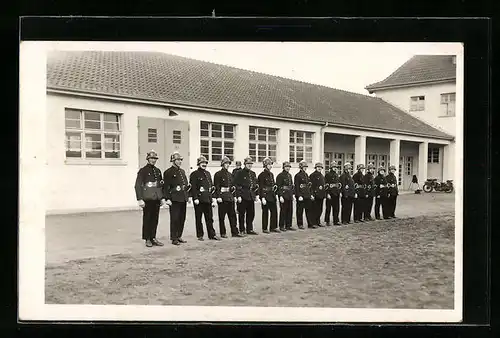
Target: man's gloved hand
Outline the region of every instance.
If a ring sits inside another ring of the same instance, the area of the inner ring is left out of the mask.
[[[146,207],[145,206],[145,202],[142,200],[138,200],[138,206],[142,208]]]

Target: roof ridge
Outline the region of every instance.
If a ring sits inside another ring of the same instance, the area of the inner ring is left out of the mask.
[[[368,85],[364,88],[367,89],[377,84],[381,83],[385,81],[390,77],[401,69],[406,65],[409,63],[419,55],[414,55],[406,61],[397,68],[382,80],[379,81]]]

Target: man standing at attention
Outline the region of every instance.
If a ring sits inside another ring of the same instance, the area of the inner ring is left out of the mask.
[[[313,225],[316,225],[318,227],[322,227],[321,220],[324,199],[325,197],[325,179],[322,173],[323,168],[323,164],[319,162],[315,164],[315,171],[310,175],[311,189],[313,198],[312,205],[312,219]]]
[[[253,223],[255,216],[255,202],[257,199],[256,192],[258,189],[257,178],[255,172],[251,170],[253,163],[252,157],[247,157],[244,161],[245,168],[236,172],[235,180],[237,203],[241,205],[238,214],[240,230],[241,234],[246,231],[246,235],[258,235],[253,229]],[[245,221],[246,223],[246,230],[245,227]]]
[[[281,231],[294,231],[297,229],[292,228],[293,198],[293,183],[291,174],[289,172],[291,168],[290,162],[283,162],[283,171],[277,175],[276,180],[277,190],[280,202],[279,227]]]
[[[378,175],[374,178],[375,192],[375,217],[378,221],[382,219],[380,213],[380,208],[382,208],[382,214],[385,219],[388,211],[387,206],[387,197],[388,193],[387,188],[387,183],[385,173],[385,167],[378,167]]]
[[[333,209],[333,225],[340,225],[339,219],[340,201],[340,188],[341,186],[338,173],[337,172],[337,162],[333,161],[330,166],[330,170],[326,173],[325,178],[325,185],[327,189],[326,193],[327,193],[325,217],[325,222],[327,226],[330,225],[330,213]]]
[[[355,197],[355,193],[354,182],[351,176],[350,171],[352,167],[351,163],[346,163],[344,166],[344,171],[340,177],[340,182],[342,186],[341,191],[341,220],[343,225],[349,224],[351,220],[352,209],[353,203]]]
[[[373,200],[375,196],[374,173],[374,164],[368,164],[366,174],[364,175],[363,182],[365,186],[366,190],[365,198],[366,198],[365,202],[365,206],[363,214],[364,221],[372,221],[371,213],[373,205]]]
[[[313,223],[312,215],[311,211],[311,204],[314,197],[311,194],[310,188],[311,186],[310,182],[309,177],[305,171],[307,167],[307,161],[303,160],[299,162],[299,172],[295,175],[294,180],[295,191],[296,201],[296,217],[299,230],[300,229],[304,229],[303,222],[303,215],[305,210],[308,228],[318,228]]]
[[[277,187],[275,183],[274,176],[271,171],[273,162],[270,158],[265,158],[263,161],[264,170],[258,175],[259,195],[262,205],[262,227],[263,233],[275,232],[279,232],[277,220],[277,210],[276,199]],[[268,228],[268,223],[269,225],[269,231]]]
[[[394,165],[390,165],[389,169],[389,173],[386,178],[387,183],[388,187],[388,200],[387,198],[388,211],[387,218],[396,218],[395,213],[398,193],[398,180],[396,176],[395,177],[396,168]],[[386,218],[385,216],[384,214],[384,218]]]
[[[366,190],[364,184],[364,176],[363,172],[365,168],[364,164],[357,164],[357,171],[352,178],[354,182],[355,189],[354,210],[354,223],[364,222],[363,213],[365,209],[366,195]]]

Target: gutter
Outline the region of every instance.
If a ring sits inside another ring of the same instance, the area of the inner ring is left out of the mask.
[[[86,91],[51,88],[47,88],[48,93],[76,95],[87,97],[109,100],[122,101],[171,108],[175,108],[191,110],[196,110],[204,112],[213,112],[232,115],[236,115],[248,117],[259,117],[269,119],[301,123],[305,122],[309,124],[320,125],[329,124],[327,126],[353,129],[367,131],[383,132],[388,133],[419,137],[431,138],[452,141],[453,137],[449,137],[441,136],[390,130],[386,129],[338,123],[331,123],[322,121],[293,118],[287,117],[273,116],[256,113],[251,113],[239,111],[231,111],[223,109],[211,108],[180,103],[169,103],[161,101],[148,99],[138,99],[127,96],[114,95],[98,94]]]
[[[455,76],[450,78],[446,78],[437,80],[430,80],[420,81],[408,83],[404,83],[389,85],[376,86],[370,87],[372,86],[366,86],[365,88],[371,95],[374,91],[381,90],[382,90],[394,88],[402,88],[416,86],[424,84],[435,84],[449,82],[453,80],[457,81]]]

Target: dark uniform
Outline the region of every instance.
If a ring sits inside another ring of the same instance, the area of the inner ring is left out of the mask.
[[[387,176],[386,178],[388,186],[388,195],[387,204],[388,210],[387,217],[390,218],[395,218],[395,212],[397,200],[397,197],[399,193],[398,190],[398,181],[396,177],[393,172],[392,174],[391,171]],[[385,219],[385,214],[384,217]]]
[[[237,172],[234,181],[236,188],[236,197],[240,200],[237,204],[241,204],[238,217],[239,221],[240,232],[245,232],[248,234],[256,234],[253,228],[253,223],[255,216],[255,206],[256,192],[258,188],[256,173],[250,169],[244,168]],[[250,162],[246,159],[244,163],[252,163],[250,158]],[[246,223],[246,229],[244,228]]]
[[[324,175],[320,172],[316,170],[316,168],[321,167],[322,169],[323,165],[320,163],[315,164],[315,171],[309,175],[311,186],[311,192],[314,197],[312,203],[312,216],[311,216],[313,224],[319,227],[322,227],[321,220],[321,216],[323,211],[323,207],[324,199],[326,195],[325,190],[325,179]]]
[[[212,208],[213,198],[212,194],[214,190],[210,173],[207,170],[200,168],[192,172],[190,176],[191,194],[193,201],[198,200],[199,204],[194,203],[196,228],[196,235],[198,239],[203,239],[204,233],[202,221],[202,214],[205,220],[209,240],[216,237],[215,229],[213,227],[213,213]]]
[[[173,244],[183,243],[182,237],[186,215],[186,209],[188,198],[188,192],[190,188],[185,172],[182,168],[177,166],[175,164],[164,172],[164,185],[163,190],[165,199],[169,200],[173,203],[170,207],[170,238]]]
[[[366,191],[366,196],[365,207],[362,215],[364,220],[368,221],[372,220],[371,213],[373,205],[373,200],[375,196],[375,189],[374,178],[373,174],[369,171],[364,175],[363,181]]]
[[[387,198],[388,194],[386,177],[381,173],[379,168],[379,174],[374,178],[375,192],[375,218],[380,220],[381,218],[380,212],[380,208],[382,208],[382,214],[384,218],[387,218]]]
[[[342,174],[339,179],[342,186],[341,189],[341,218],[342,224],[350,224],[355,191],[354,182],[351,176],[349,171],[344,170]]]
[[[339,225],[339,220],[340,198],[340,190],[341,186],[339,176],[334,170],[329,170],[325,176],[325,180],[326,192],[330,197],[329,199],[327,195],[325,215],[325,221],[328,226],[330,222],[330,213],[333,209],[333,225]]]
[[[232,173],[233,181],[234,183],[238,172],[242,170],[242,168],[237,165],[237,167],[233,169]],[[243,203],[236,203],[236,209],[238,216],[241,212],[241,209],[243,205]],[[245,228],[244,224],[241,224],[240,222],[239,227],[240,231]],[[239,163],[239,162],[240,161],[236,162]]]
[[[305,171],[306,163],[294,177],[294,182],[296,202],[296,217],[299,230],[304,228],[303,224],[303,220],[304,208],[305,210],[307,223],[308,227],[313,228],[317,228],[313,224],[311,205],[311,199],[310,182],[309,177]],[[304,198],[300,201],[300,197]]]
[[[218,206],[218,210],[220,234],[222,237],[226,237],[225,216],[227,215],[229,220],[232,237],[239,235],[236,221],[235,205],[233,193],[235,189],[233,185],[233,176],[227,169],[223,168],[214,174],[214,178],[215,192],[214,197],[218,199],[222,199],[222,202],[219,201]]]
[[[364,174],[360,171],[364,166],[358,164],[358,171],[353,175],[352,180],[354,181],[355,193],[356,193],[354,201],[354,221],[355,223],[359,222],[363,222],[364,220],[363,214],[366,207],[366,191],[364,183]]]
[[[272,232],[276,232],[278,227],[277,216],[276,190],[274,176],[270,170],[266,168],[259,174],[258,178],[259,190],[258,194],[261,200],[265,199],[266,203],[261,205],[262,211],[262,228],[263,232],[268,232],[268,225],[269,223],[269,228]],[[264,159],[264,166],[268,165],[265,163],[273,163],[269,159]],[[268,160],[271,162],[266,162]]]
[[[142,229],[142,239],[148,241],[153,241],[156,237],[158,223],[159,217],[160,203],[163,198],[163,191],[162,193],[163,183],[162,174],[160,169],[153,165],[148,163],[138,171],[138,172],[135,184],[135,190],[137,201],[143,200],[145,204],[143,208]]]
[[[285,170],[284,170],[276,176],[276,181],[278,196],[283,199],[283,203],[280,203],[279,226],[280,230],[292,230],[293,200],[293,182],[291,174]],[[288,163],[284,163],[283,167],[290,164]]]

